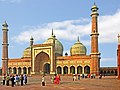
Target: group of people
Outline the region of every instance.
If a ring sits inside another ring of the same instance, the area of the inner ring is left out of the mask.
[[[73,81],[76,81],[78,76],[78,80],[80,80],[80,78],[92,78],[90,79],[96,78],[96,74],[94,73],[90,73],[92,74],[73,74]],[[102,74],[99,74],[98,78],[101,79],[102,79]],[[105,75],[104,76],[105,78]]]
[[[54,76],[51,76],[51,79],[50,77],[52,84],[60,84],[60,80],[61,80],[59,75],[55,74]],[[41,80],[41,85],[44,86],[45,86],[45,76],[43,76]]]
[[[22,87],[24,85],[22,84],[27,84],[27,75],[22,75],[24,74],[18,75],[11,75],[7,74],[9,75],[4,74],[2,77],[3,83],[3,85],[9,86],[10,85],[10,81],[11,81],[11,85],[12,87],[17,86],[21,85],[20,84],[20,82]]]
[[[77,79],[80,80],[80,78],[91,78],[91,79],[96,77],[96,74],[73,74],[73,81],[76,81]]]
[[[78,76],[78,80],[80,80],[80,76],[81,78],[80,74],[76,75],[77,74],[73,74],[73,81],[76,81]]]

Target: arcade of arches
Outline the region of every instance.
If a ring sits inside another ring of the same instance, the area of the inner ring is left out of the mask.
[[[88,66],[83,67],[81,66],[76,66],[78,67],[73,66],[69,67],[65,66],[64,67],[58,66],[57,69],[57,74],[82,74],[83,73],[90,74],[90,67]]]
[[[31,67],[26,68],[26,67],[21,68],[21,67],[16,68],[16,67],[13,68],[9,67],[8,70],[9,74],[30,74],[31,72]]]

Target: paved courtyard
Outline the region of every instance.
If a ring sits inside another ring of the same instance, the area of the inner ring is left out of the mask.
[[[6,86],[0,85],[0,90],[120,90],[120,80],[117,80],[115,76],[109,76],[108,78],[108,76],[101,78],[103,79],[98,79],[98,77],[97,77],[94,79],[87,78],[83,79],[82,79],[79,81],[72,81],[72,76],[61,76],[61,84],[57,85],[51,83],[50,76],[47,76],[45,77],[46,81],[46,86],[42,87],[44,86],[41,86],[41,76],[30,76],[32,77],[28,77],[28,84],[23,86],[14,86],[16,87]],[[1,76],[0,79],[1,81]]]

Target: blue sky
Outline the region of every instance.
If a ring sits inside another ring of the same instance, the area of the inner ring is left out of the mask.
[[[87,54],[90,54],[90,42],[91,22],[91,18],[90,16],[91,10],[90,10],[95,1],[99,9],[99,16],[98,21],[99,21],[98,25],[99,31],[99,52],[101,52],[101,64],[99,64],[103,67],[108,66],[117,66],[117,58],[116,54],[117,46],[117,36],[119,32],[120,34],[120,4],[119,6],[120,1],[118,0],[0,0],[0,24],[2,25],[2,23],[6,20],[9,26],[9,58],[18,58],[22,57],[24,49],[29,46],[29,40],[32,35],[34,39],[34,44],[37,44],[42,43],[47,40],[47,39],[51,34],[52,27],[54,30],[54,32],[56,36],[62,43],[64,47],[64,52],[68,52],[69,53],[71,47],[77,40],[78,35],[80,37],[80,41],[87,47]],[[0,43],[1,41],[0,48],[0,59],[2,55],[2,39],[1,37],[0,39]],[[1,30],[0,35],[2,38],[2,26],[0,28]],[[1,59],[0,60],[0,67],[1,65]]]

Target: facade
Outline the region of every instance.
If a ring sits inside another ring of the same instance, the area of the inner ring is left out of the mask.
[[[94,73],[98,75],[100,72],[100,55],[98,43],[98,38],[99,34],[98,29],[98,24],[97,19],[99,14],[98,13],[98,7],[94,4],[91,9],[92,24],[91,35],[90,33],[91,41],[91,53],[88,55],[86,55],[87,49],[79,39],[79,36],[78,39],[70,49],[70,56],[67,55],[63,56],[63,46],[61,42],[57,39],[52,30],[52,33],[50,37],[42,44],[33,44],[34,39],[31,36],[30,41],[30,46],[29,46],[24,50],[23,55],[21,58],[9,59],[8,61],[8,54],[4,54],[6,55],[4,56],[6,59],[3,58],[2,61],[4,61],[8,62],[8,66],[6,62],[5,65],[9,67],[5,67],[3,63],[2,68],[5,74],[4,67],[7,73],[7,70],[9,74],[13,73],[14,74],[41,74],[45,73],[50,74],[56,74],[54,73],[61,74],[83,74],[81,73],[86,74]],[[6,48],[8,48],[8,44],[6,41],[6,43],[2,45]],[[5,33],[3,33],[3,39],[7,40],[7,36],[5,39]],[[7,28],[8,24],[7,26],[3,25],[3,28]],[[6,49],[3,48],[3,53]],[[7,46],[4,46],[5,45]]]
[[[117,76],[118,71],[117,73],[117,67],[100,67],[100,72],[102,75],[109,76]]]

